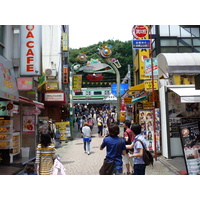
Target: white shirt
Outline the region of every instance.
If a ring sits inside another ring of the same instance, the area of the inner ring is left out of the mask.
[[[84,126],[82,129],[84,139],[85,138],[91,137],[91,130],[89,126]]]

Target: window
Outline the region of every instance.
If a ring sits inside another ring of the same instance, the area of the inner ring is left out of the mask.
[[[169,25],[160,25],[160,36],[169,36]]]
[[[83,92],[75,92],[75,95],[83,95]]]
[[[190,52],[188,53],[192,52],[192,47],[188,47],[184,46],[186,47],[179,47],[179,52],[181,53],[185,53]]]
[[[191,37],[190,28],[181,28],[181,37]]]
[[[193,38],[193,45],[196,46],[200,46],[200,39],[195,38],[194,40]]]
[[[191,31],[192,35],[196,37],[200,37],[200,35],[199,28],[191,28]]]
[[[94,91],[94,95],[101,95],[103,93],[100,91]]]
[[[180,37],[180,27],[177,25],[170,25],[170,36],[173,36]]]
[[[192,40],[190,39],[179,39],[179,46],[192,46]]]
[[[178,48],[176,47],[161,47],[161,53],[177,53],[178,52]]]
[[[177,46],[177,40],[175,39],[164,39],[166,40],[162,39],[161,42],[161,46]]]

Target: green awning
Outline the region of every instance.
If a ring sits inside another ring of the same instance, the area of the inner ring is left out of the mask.
[[[149,95],[145,95],[147,96],[137,97],[139,98],[134,98],[132,99],[132,103],[136,103],[147,99]]]

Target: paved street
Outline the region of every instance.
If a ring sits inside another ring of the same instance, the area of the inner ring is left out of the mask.
[[[69,175],[98,175],[99,168],[100,168],[102,164],[105,157],[106,152],[105,148],[102,152],[99,148],[101,144],[103,138],[100,138],[97,133],[97,127],[94,127],[92,140],[91,145],[91,153],[92,154],[88,155],[84,153],[83,144],[82,138],[80,137],[80,133],[77,134],[75,139],[72,141],[67,142],[69,143],[63,143],[61,148],[57,148],[57,152],[61,158],[61,161],[66,169],[66,174]],[[158,160],[154,162],[154,167],[148,166],[146,170],[146,175],[173,175],[178,174],[171,170],[161,163],[158,158]],[[123,166],[124,170],[126,173],[125,166]]]

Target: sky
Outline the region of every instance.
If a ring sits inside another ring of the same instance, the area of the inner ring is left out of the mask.
[[[132,29],[133,25],[148,24],[170,25],[185,24],[198,24],[199,14],[198,6],[192,6],[192,10],[188,10],[188,4],[181,3],[181,9],[177,9],[176,1],[172,0],[168,0],[166,4],[163,0],[161,5],[159,0],[151,0],[153,1],[143,0],[142,2],[130,0],[117,1],[107,0],[96,1],[94,0],[66,0],[68,1],[59,0],[49,2],[43,1],[35,1],[36,3],[31,2],[23,7],[18,5],[24,5],[25,1],[21,0],[17,1],[12,0],[12,7],[10,7],[10,1],[1,2],[6,5],[0,7],[9,8],[9,13],[7,9],[2,9],[1,14],[1,24],[21,24],[50,25],[69,25],[69,44],[70,48],[76,48],[85,47],[109,39],[127,41],[132,39]],[[14,17],[6,17],[12,15]],[[194,3],[194,0],[190,1]],[[21,1],[24,4],[20,4]],[[16,9],[17,6],[20,9]],[[183,14],[187,12],[187,15]]]

